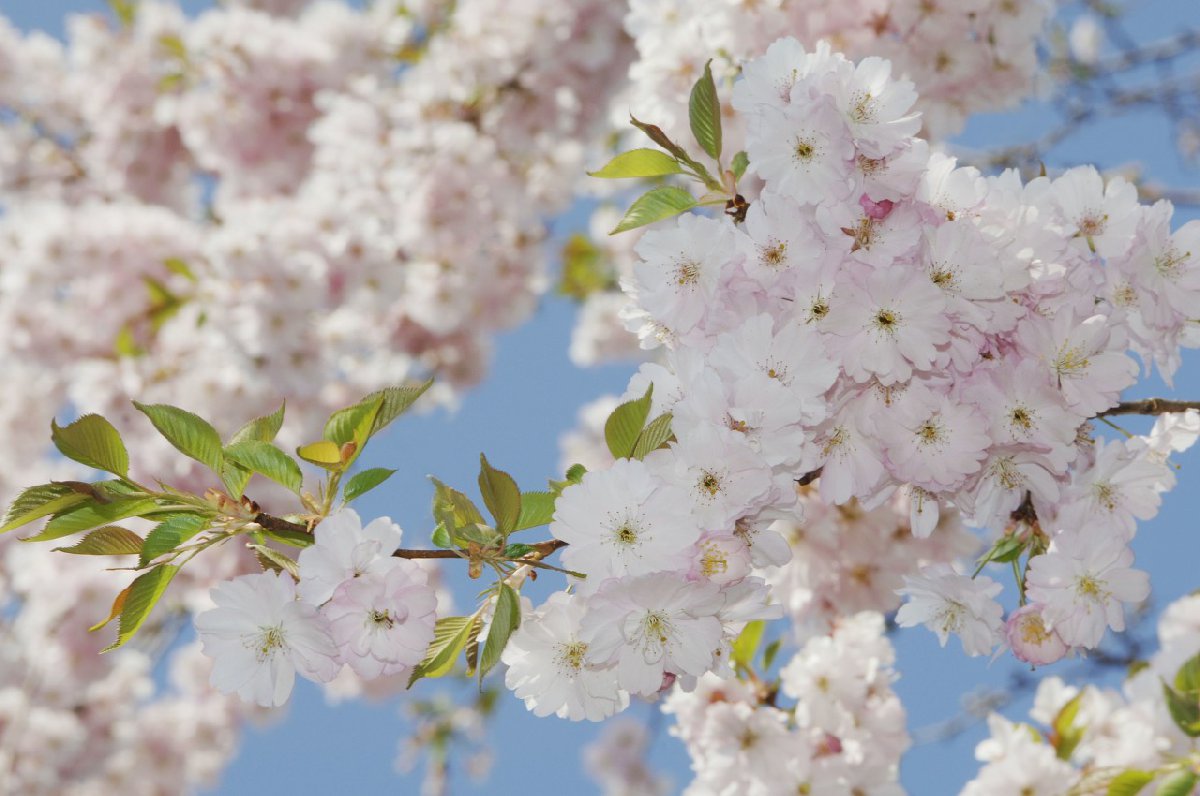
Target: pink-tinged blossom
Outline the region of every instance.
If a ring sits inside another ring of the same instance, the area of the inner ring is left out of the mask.
[[[582,622],[579,639],[588,645],[585,660],[590,664],[605,666],[616,662],[618,686],[631,693],[648,696],[659,692],[665,674],[699,676],[710,668],[722,638],[722,627],[717,615],[724,602],[716,584],[689,581],[677,574],[657,573],[635,577],[610,580],[588,600],[588,610]]]
[[[772,473],[763,460],[736,431],[707,424],[677,430],[677,441],[669,449],[657,451],[646,457],[646,464],[657,480],[670,484],[683,493],[691,509],[695,524],[706,530],[732,531],[736,520],[755,513],[764,506],[771,493]]]
[[[1081,166],[1069,170],[1050,184],[1049,196],[1064,216],[1068,234],[1074,234],[1083,244],[1103,257],[1114,257],[1124,253],[1132,241],[1140,213],[1136,188],[1121,177],[1114,177],[1106,183],[1094,166]]]
[[[379,571],[388,562],[392,551],[399,547],[402,535],[401,528],[386,517],[377,518],[363,528],[358,514],[352,509],[344,508],[323,519],[314,531],[315,543],[301,551],[298,560],[300,570],[299,595],[308,603],[319,605],[327,601],[344,581],[366,573]]]
[[[1057,525],[1070,528],[1087,528],[1092,533],[1113,532],[1130,541],[1136,532],[1136,520],[1149,520],[1156,515],[1161,502],[1161,493],[1174,486],[1175,478],[1171,465],[1161,458],[1151,455],[1139,440],[1119,441],[1096,440],[1095,456],[1091,467],[1074,471],[1069,485],[1064,489],[1056,520]]]
[[[1026,582],[1027,596],[1031,601],[1042,604],[1045,621],[1069,646],[1091,648],[1099,644],[1107,627],[1119,632],[1125,629],[1124,605],[1139,603],[1149,596],[1150,588],[1148,574],[1131,568],[1134,556],[1119,533],[1089,528],[1072,528],[1055,534],[1048,552],[1030,559]]]
[[[740,581],[751,572],[751,559],[749,546],[741,539],[731,534],[705,534],[697,543],[689,573],[692,577],[706,579],[721,586],[726,586]]]
[[[575,721],[583,720],[599,721],[623,710],[628,704],[628,694],[617,687],[616,677],[612,666],[591,664],[587,660],[589,645],[580,639],[580,628],[586,609],[586,601],[563,592],[557,592],[534,611],[526,611],[523,622],[510,638],[501,658],[508,667],[505,677],[505,685],[525,702],[526,708],[538,716],[555,715]]]
[[[732,227],[720,221],[686,213],[672,227],[649,230],[639,242],[636,250],[641,259],[634,267],[633,274],[625,284],[626,291],[660,324],[676,335],[687,333],[699,323],[714,302],[723,272],[731,268],[736,255],[735,240]]]
[[[427,574],[412,561],[392,558],[385,560],[385,565],[343,582],[320,612],[329,620],[330,630],[343,662],[347,664],[361,677],[369,679],[400,673],[420,662],[433,638],[437,603],[434,591],[427,583]]]
[[[902,628],[923,624],[938,635],[940,643],[944,647],[950,633],[959,634],[965,652],[971,656],[985,655],[991,652],[1000,639],[1003,629],[1003,609],[994,599],[1002,589],[1002,585],[985,576],[970,577],[957,572],[946,565],[933,565],[922,569],[919,575],[904,577],[905,586],[897,592],[908,597],[897,613],[896,621]]]
[[[683,490],[656,477],[644,462],[632,459],[620,459],[608,470],[588,472],[579,484],[567,487],[557,501],[554,519],[550,526],[551,535],[569,544],[562,554],[563,566],[588,576],[582,586],[591,592],[606,578],[640,574],[677,566],[686,567],[692,546],[700,536],[701,529],[691,514],[692,498]]]
[[[822,94],[805,98],[798,88],[786,110],[764,107],[751,119],[746,142],[746,150],[750,161],[749,170],[766,180],[771,192],[784,195],[798,204],[809,205],[841,201],[853,193],[855,173],[853,169],[854,143],[849,130],[832,99]]]
[[[838,287],[837,297],[824,324],[824,330],[833,334],[844,372],[860,384],[874,377],[886,385],[907,381],[915,370],[928,370],[938,357],[938,346],[948,342],[950,325],[941,291],[927,280],[914,278],[915,274],[898,267],[873,272],[861,283],[847,283]]]
[[[212,685],[223,692],[236,693],[244,700],[266,707],[280,706],[286,702],[292,690],[296,673],[319,682],[332,680],[342,666],[327,622],[312,605],[296,600],[296,586],[289,575],[278,573],[262,573],[243,576],[216,584],[211,593],[216,607],[197,616],[195,624],[205,655],[213,659]]]
[[[868,157],[877,158],[889,155],[917,133],[921,125],[920,115],[910,112],[917,99],[913,84],[906,79],[892,79],[892,62],[872,55],[854,64],[847,62],[830,81],[837,105],[852,132],[857,150]]]
[[[809,53],[795,37],[778,38],[770,44],[762,55],[747,62],[742,71],[743,79],[734,85],[731,103],[737,111],[750,116],[762,112],[763,106],[783,110],[792,105],[794,88],[813,74],[823,75],[845,58],[832,52],[828,42],[818,41],[813,52]]]
[[[1054,663],[1066,655],[1068,648],[1056,631],[1048,627],[1042,615],[1042,606],[1030,602],[1011,613],[1005,625],[1005,638],[1015,657],[1022,661],[1038,666]]]
[[[877,437],[871,413],[876,407],[870,399],[858,398],[849,402],[839,413],[824,424],[817,434],[817,443],[821,448],[823,467],[819,483],[821,497],[833,505],[845,503],[853,497],[864,498],[875,493],[885,480],[882,449]]]
[[[877,419],[878,434],[884,443],[892,473],[899,481],[912,483],[934,492],[950,491],[963,484],[966,478],[978,471],[991,441],[986,432],[986,421],[973,407],[913,386]]]
[[[1104,316],[1096,315],[1078,322],[1071,313],[1064,312],[1047,322],[1030,324],[1019,332],[1033,350],[1050,367],[1057,386],[1071,411],[1089,416],[1109,408],[1117,403],[1120,392],[1135,381],[1138,369],[1135,361],[1124,353],[1124,333]]]

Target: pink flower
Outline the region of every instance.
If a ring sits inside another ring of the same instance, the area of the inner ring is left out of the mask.
[[[1005,625],[1005,638],[1015,657],[1022,661],[1035,665],[1045,665],[1056,662],[1067,653],[1068,648],[1057,632],[1047,626],[1042,614],[1042,606],[1034,603],[1030,603],[1011,613]]]

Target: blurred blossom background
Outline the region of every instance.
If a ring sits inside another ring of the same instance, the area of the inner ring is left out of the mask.
[[[431,372],[439,377],[427,412],[405,416],[363,455],[363,466],[398,468],[388,483],[358,502],[363,517],[389,515],[404,528],[406,545],[423,546],[431,530],[429,474],[451,485],[473,485],[480,450],[532,490],[579,456],[562,450],[586,403],[623,392],[638,363],[636,340],[615,325],[612,283],[632,241],[604,241],[609,186],[590,185],[582,173],[605,162],[605,138],[632,110],[670,130],[673,87],[637,37],[657,6],[576,0],[461,3],[474,17],[449,24],[448,4],[332,3],[256,3],[280,18],[207,2],[141,3],[135,36],[122,40],[112,7],[101,1],[0,0],[0,137],[0,356],[9,378],[1,408],[0,493],[70,470],[46,454],[49,416],[100,410],[123,429],[138,425],[128,399],[178,401],[231,427],[288,399],[287,443],[295,444],[326,412],[384,384]],[[202,688],[189,621],[165,623],[153,644],[127,654],[136,663],[88,663],[99,644],[73,638],[107,612],[110,580],[84,571],[98,566],[21,548],[6,539],[0,581],[12,643],[0,656],[1,765],[71,772],[64,758],[126,754],[135,782],[193,774],[202,793],[416,793],[438,767],[437,745],[448,738],[450,792],[599,793],[613,770],[644,765],[638,792],[678,792],[690,781],[688,757],[655,705],[637,703],[617,721],[599,725],[536,718],[493,677],[485,695],[472,683],[423,682],[413,690],[361,695],[354,684],[324,690],[301,681],[289,706],[268,716],[216,698],[187,713],[122,711],[105,703]],[[1136,181],[1144,200],[1173,198],[1177,225],[1200,216],[1200,12],[1191,0],[1151,0],[1128,4],[1065,3],[1046,8],[1044,34],[1029,40],[1018,86],[978,78],[978,90],[930,82],[926,127],[956,155],[988,172],[1014,165],[1030,176],[1088,162]],[[910,794],[953,794],[979,770],[973,755],[991,708],[1021,718],[1041,674],[1011,659],[966,658],[923,630],[891,632],[913,746],[902,761],[901,782]],[[1117,662],[1152,649],[1156,612],[1197,587],[1200,453],[1182,455],[1179,485],[1133,543],[1139,567],[1150,572],[1155,593],[1130,633],[1104,649]],[[155,771],[156,739],[168,750],[173,721],[209,745],[209,757]],[[1188,351],[1173,385],[1148,379],[1137,394],[1200,399],[1200,356]],[[1048,672],[1118,686],[1126,671],[1104,657],[1055,664]],[[133,442],[143,472],[171,471],[184,484],[197,477],[148,435]],[[182,610],[204,604],[208,578],[227,577],[246,565],[233,556],[183,585]],[[93,736],[58,711],[93,702],[107,729]],[[449,567],[445,587],[466,604],[477,585]],[[681,16],[715,14],[737,3],[669,3]],[[882,51],[921,76],[921,59],[886,41]],[[34,753],[19,744],[30,728],[59,745]],[[50,698],[52,672],[87,692]],[[89,584],[56,601],[44,594],[73,579]],[[870,53],[872,41],[845,33],[847,47]],[[1125,427],[1144,434],[1152,419],[1134,417]],[[14,648],[56,650],[26,661]],[[536,583],[535,603],[556,585]],[[586,257],[617,265],[588,269]]]

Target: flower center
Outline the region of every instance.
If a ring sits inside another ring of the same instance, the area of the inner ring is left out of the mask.
[[[1154,259],[1154,266],[1157,272],[1165,279],[1174,281],[1181,275],[1182,265],[1191,255],[1190,251],[1181,255],[1172,247]]]
[[[819,296],[814,299],[809,308],[807,323],[818,322],[824,318],[829,312],[830,308],[828,302],[824,297]]]
[[[720,574],[724,574],[728,571],[729,565],[728,560],[719,546],[710,542],[704,546],[704,554],[701,560],[700,568],[701,572],[704,576],[709,577]]]
[[[679,286],[687,286],[696,284],[698,282],[700,273],[699,265],[693,261],[689,260],[682,260],[677,265],[675,275],[676,281]]]
[[[1081,346],[1069,347],[1064,346],[1060,351],[1058,357],[1053,361],[1053,366],[1060,380],[1064,377],[1075,377],[1090,366],[1090,361]]]
[[[946,438],[945,428],[939,423],[935,417],[931,417],[924,422],[915,432],[919,442],[923,445],[937,445],[943,443]]]
[[[1108,219],[1108,215],[1092,210],[1088,210],[1079,221],[1079,234],[1083,236],[1088,237],[1103,234],[1105,230]]]
[[[382,611],[376,610],[372,610],[369,614],[369,622],[379,627],[385,629],[391,629],[396,622],[387,610]]]
[[[255,650],[256,659],[260,664],[270,660],[280,651],[286,647],[286,638],[282,624],[268,627],[260,627],[257,635],[250,638],[246,645]]]
[[[794,159],[798,162],[807,162],[813,159],[816,153],[816,149],[815,142],[810,138],[796,138],[793,149]]]
[[[1095,602],[1103,601],[1109,593],[1103,588],[1104,582],[1097,580],[1094,576],[1090,575],[1080,575],[1076,580],[1075,585],[1076,594],[1080,597]]]
[[[573,674],[577,674],[583,667],[588,645],[583,642],[562,643],[557,646],[557,656],[556,661],[560,668],[564,669]]]
[[[872,318],[872,324],[876,330],[890,337],[895,337],[898,331],[900,325],[901,319],[900,315],[893,310],[888,308],[880,308]]]
[[[772,241],[773,245],[768,247],[761,247],[761,261],[768,266],[778,267],[784,264],[786,260],[786,256],[787,244],[783,242]]]
[[[964,625],[964,616],[966,609],[964,605],[956,601],[947,601],[937,615],[937,620],[940,625],[941,629],[944,633],[956,633],[960,632]]]
[[[1046,629],[1044,621],[1040,615],[1030,614],[1023,618],[1020,623],[1019,630],[1021,639],[1026,643],[1040,646],[1050,639],[1050,634]]]
[[[1116,510],[1119,504],[1120,493],[1118,489],[1108,482],[1098,482],[1093,485],[1093,489],[1097,502],[1108,511],[1112,512]]]
[[[721,490],[721,480],[718,475],[709,470],[704,472],[698,483],[699,487],[706,492],[711,497],[715,497]]]
[[[1010,409],[1009,415],[1010,425],[1014,431],[1029,433],[1034,423],[1035,413],[1027,407],[1023,405],[1019,405]]]

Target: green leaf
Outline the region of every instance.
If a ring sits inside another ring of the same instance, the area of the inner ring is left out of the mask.
[[[1186,660],[1177,672],[1174,683],[1176,690],[1184,694],[1195,694],[1200,692],[1200,653]]]
[[[409,689],[418,680],[425,677],[432,678],[442,677],[451,671],[458,656],[466,645],[473,626],[480,622],[480,617],[476,614],[468,617],[445,617],[436,621],[433,640],[427,649],[425,657],[413,670],[408,683]]]
[[[642,122],[631,116],[630,123],[649,137],[654,142],[674,156],[683,165],[693,170],[706,184],[709,188],[718,190],[722,187],[712,178],[703,165],[692,159],[686,150],[673,142],[658,126]]]
[[[507,558],[520,558],[533,552],[536,549],[531,545],[520,543],[512,543],[505,547],[503,555]]]
[[[397,470],[385,468],[371,468],[360,472],[351,477],[345,485],[343,498],[347,503],[354,500],[383,483],[394,474]]]
[[[437,547],[443,549],[448,549],[455,546],[444,524],[439,521],[431,535],[431,542]]]
[[[399,416],[408,410],[419,397],[424,394],[433,383],[432,378],[418,384],[384,389],[365,398],[364,402],[371,400],[377,395],[382,396],[382,402],[368,436],[373,436],[382,430]]]
[[[179,36],[171,34],[159,35],[158,43],[168,54],[180,60],[187,60],[187,52],[186,47],[183,41]]]
[[[221,474],[223,461],[222,446],[219,434],[207,421],[192,413],[176,407],[164,404],[148,405],[134,401],[135,407],[146,415],[158,431],[178,450],[185,455],[208,466],[214,473]]]
[[[770,669],[782,645],[782,639],[777,639],[773,641],[764,649],[762,666],[764,671]]]
[[[136,0],[108,0],[109,7],[123,27],[129,27],[133,25],[136,15]]]
[[[587,471],[586,467],[582,464],[576,463],[569,467],[565,475],[568,482],[572,484],[577,484],[581,482],[583,477]]]
[[[1063,760],[1068,760],[1076,747],[1082,739],[1085,727],[1075,727],[1075,721],[1082,702],[1083,693],[1082,691],[1063,706],[1054,719],[1051,726],[1055,733],[1056,740],[1054,744],[1057,756]]]
[[[53,516],[42,531],[34,536],[23,538],[23,542],[34,542],[58,539],[75,533],[110,524],[119,520],[151,513],[157,508],[155,502],[149,499],[135,498],[133,499],[117,499],[105,504],[89,502],[71,508]]]
[[[575,233],[569,237],[561,252],[562,271],[557,290],[561,294],[580,301],[584,300],[591,294],[616,288],[618,284],[614,267],[604,251],[599,248],[583,233]]]
[[[336,443],[326,440],[322,440],[297,448],[296,453],[303,460],[327,469],[336,469],[341,467],[342,461],[341,449]]]
[[[753,620],[746,625],[732,645],[731,660],[735,665],[739,665],[745,668],[750,668],[762,640],[765,629],[765,623],[761,620]]]
[[[1156,796],[1190,796],[1200,778],[1195,772],[1189,769],[1181,769],[1167,776],[1160,784],[1156,792]]]
[[[689,119],[692,133],[696,140],[708,155],[715,160],[719,160],[722,148],[721,109],[712,72],[711,74],[711,60],[705,64],[704,74],[696,81],[691,91],[689,103]]]
[[[281,529],[263,529],[263,532],[267,537],[293,547],[304,548],[311,546],[315,543],[315,538],[311,533]]]
[[[1106,792],[1107,796],[1135,796],[1149,783],[1156,777],[1155,772],[1134,769],[1130,769],[1120,773],[1109,782]]]
[[[296,461],[271,443],[254,440],[246,440],[224,447],[224,455],[251,471],[267,477],[286,487],[291,491],[298,494],[302,486],[302,473]]]
[[[620,222],[609,234],[613,235],[678,215],[696,206],[698,202],[687,190],[673,186],[664,186],[651,190],[635,200]]]
[[[354,441],[360,449],[366,442],[370,435],[376,417],[383,403],[383,395],[377,393],[352,406],[336,411],[331,415],[324,428],[325,439],[335,442],[340,446]]]
[[[493,468],[487,460],[485,455],[481,453],[478,483],[484,503],[495,520],[495,527],[502,535],[511,532],[517,524],[521,511],[521,493],[514,479],[506,472]]]
[[[473,625],[467,639],[467,642],[464,649],[464,656],[467,666],[467,677],[475,675],[478,664],[478,659],[480,648],[479,641],[479,637],[483,625],[482,620]]]
[[[1027,545],[1026,541],[1015,535],[1006,535],[998,539],[992,547],[982,556],[977,561],[977,567],[973,575],[977,575],[988,562],[1007,563],[1018,559]]]
[[[100,415],[88,414],[61,428],[52,420],[52,440],[59,451],[66,457],[95,469],[102,470],[124,477],[128,475],[128,455],[119,433],[113,425]]]
[[[1170,715],[1178,727],[1189,737],[1200,737],[1200,701],[1195,694],[1183,695],[1173,690],[1163,679],[1162,686]]]
[[[481,678],[489,672],[499,663],[502,652],[513,632],[519,627],[521,620],[520,600],[516,591],[502,581],[499,585],[496,604],[490,629],[480,657],[479,673]]]
[[[614,458],[625,458],[630,456],[643,429],[650,410],[653,387],[652,382],[643,397],[623,403],[614,409],[605,423],[605,437],[607,445]]]
[[[286,406],[286,402],[272,414],[257,418],[247,423],[234,434],[229,443],[231,445],[248,440],[256,440],[262,442],[273,442],[283,424]]]
[[[163,260],[163,264],[170,272],[183,277],[191,282],[196,282],[197,278],[185,260],[177,257],[170,257]]]
[[[188,541],[208,526],[209,519],[195,514],[176,514],[167,517],[157,524],[147,535],[140,552],[139,566],[145,566],[160,556],[175,550],[179,545]]]
[[[435,519],[443,525],[452,538],[460,529],[478,524],[484,524],[484,518],[472,501],[464,494],[431,477],[435,487],[432,513]]]
[[[646,148],[638,148],[618,155],[597,172],[588,172],[589,176],[603,178],[637,178],[663,176],[682,173],[682,169],[675,158],[658,150]]]
[[[220,477],[229,495],[235,498],[241,498],[254,473],[249,469],[239,464],[230,458],[226,458],[222,465]]]
[[[63,511],[88,500],[88,496],[80,493],[65,485],[52,483],[30,487],[21,492],[9,507],[4,517],[4,524],[0,528],[0,534],[22,526],[42,517]]]
[[[641,460],[651,452],[657,449],[673,437],[673,432],[671,426],[673,416],[669,413],[662,413],[643,429],[639,435],[631,453],[629,457]]]
[[[748,157],[745,151],[740,151],[734,155],[732,163],[732,170],[735,180],[740,180],[745,173],[748,167]]]
[[[142,538],[134,532],[119,526],[104,526],[90,532],[79,542],[73,546],[53,548],[56,551],[84,555],[135,555],[140,553],[143,542]]]
[[[179,568],[171,565],[160,565],[143,574],[133,581],[121,610],[119,631],[117,640],[101,652],[108,652],[121,646],[138,631],[164,592]]]
[[[548,492],[533,491],[535,492],[523,492],[521,496],[521,511],[513,531],[518,531],[546,525],[552,521],[555,507],[555,494]]]
[[[264,571],[285,572],[293,578],[299,580],[299,570],[296,561],[284,554],[265,545],[252,544],[247,546],[252,550]]]

